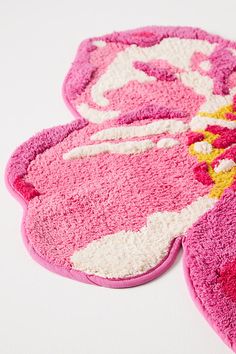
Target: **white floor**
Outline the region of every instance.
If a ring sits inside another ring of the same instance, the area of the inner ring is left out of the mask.
[[[1,222],[0,273],[0,354],[191,354],[226,354],[231,352],[217,336],[199,313],[189,295],[183,275],[181,256],[170,271],[152,283],[137,288],[122,290],[112,290],[81,284],[50,273],[34,262],[26,252],[23,246],[20,233],[20,227],[22,212],[20,205],[8,194],[2,180],[0,204]],[[0,161],[2,173],[12,151],[22,142],[44,128],[69,122],[72,118],[61,97],[61,84],[75,53],[78,44],[84,38],[109,32],[152,24],[161,25],[186,25],[197,26],[236,40],[235,20],[236,8],[236,0],[201,0],[197,1],[183,0],[107,1],[53,0],[29,1],[0,0],[0,41],[1,45],[0,58],[1,116]]]

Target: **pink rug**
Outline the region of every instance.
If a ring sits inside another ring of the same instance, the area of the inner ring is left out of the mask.
[[[179,27],[148,27],[125,32],[120,32],[84,41],[80,46],[72,66],[64,82],[63,93],[66,102],[76,119],[72,123],[45,130],[30,139],[19,147],[12,156],[7,167],[7,182],[12,192],[24,206],[23,235],[26,246],[34,259],[47,268],[62,275],[87,283],[116,288],[136,286],[152,280],[168,269],[174,261],[180,247],[183,246],[185,275],[193,298],[207,319],[222,338],[232,349],[236,351],[236,211],[235,207],[236,141],[236,44],[198,29]]]

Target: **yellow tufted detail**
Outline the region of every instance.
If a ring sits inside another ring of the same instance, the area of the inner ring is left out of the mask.
[[[191,155],[196,156],[196,157],[200,163],[204,161],[208,163],[206,164],[209,164],[218,156],[225,150],[223,149],[219,149],[213,148],[212,152],[209,154],[205,154],[196,152],[194,149],[194,144],[193,144],[189,147],[189,151]],[[218,136],[219,135],[215,135],[209,132],[203,131],[197,131],[204,134],[204,140],[202,141],[205,141],[209,143],[212,143]]]
[[[200,116],[205,117],[209,117],[219,119],[223,119],[227,120],[227,118],[225,116],[226,113],[233,113],[233,107],[232,105],[228,105],[223,107],[222,107],[218,110],[213,113],[203,112],[201,112],[197,115]]]
[[[189,153],[197,158],[198,162],[206,162],[208,166],[208,171],[214,183],[214,184],[209,194],[210,197],[215,198],[220,198],[225,189],[229,187],[233,183],[236,173],[236,167],[233,167],[230,171],[217,173],[214,170],[211,166],[211,164],[215,158],[222,154],[226,149],[218,149],[213,147],[212,152],[208,154],[199,153],[194,150],[194,143],[189,148]],[[202,112],[197,115],[199,116],[206,117],[210,117],[228,120],[225,116],[226,113],[233,113],[233,108],[232,104],[227,106],[223,107],[213,113]],[[205,131],[197,131],[204,134],[204,139],[202,140],[211,144],[220,135],[215,134]]]
[[[233,183],[235,175],[236,175],[236,167],[233,167],[230,171],[217,173],[210,167],[209,169],[209,173],[215,183],[209,194],[210,197],[215,198],[220,198],[220,197],[226,188],[231,187],[229,186]]]

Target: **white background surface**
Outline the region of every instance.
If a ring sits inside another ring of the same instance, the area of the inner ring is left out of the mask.
[[[0,199],[1,225],[0,269],[0,354],[226,354],[231,352],[213,331],[198,311],[191,299],[184,280],[181,256],[171,270],[155,281],[141,287],[123,290],[114,290],[87,285],[63,278],[47,271],[32,260],[23,246],[20,233],[22,210],[18,202],[11,197],[6,190],[2,178]],[[1,114],[0,161],[2,174],[9,156],[18,145],[42,129],[71,121],[73,117],[66,107],[61,96],[61,85],[80,41],[87,37],[147,25],[187,25],[199,27],[231,39],[236,39],[236,28],[235,24],[236,0],[201,0],[196,1],[186,0],[105,1],[78,0],[74,1],[59,0],[21,1],[1,0],[0,5],[0,60]]]

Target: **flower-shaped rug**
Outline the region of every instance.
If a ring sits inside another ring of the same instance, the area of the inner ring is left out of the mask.
[[[236,350],[236,218],[235,202],[236,146],[236,44],[198,29],[179,27],[149,27],[140,29],[116,33],[86,40],[81,44],[63,86],[64,99],[76,119],[72,123],[45,130],[30,139],[19,147],[12,156],[7,167],[7,184],[24,206],[23,235],[26,246],[33,257],[46,268],[73,279],[97,285],[118,288],[136,286],[152,280],[168,269],[174,261],[180,247],[183,246],[184,265],[187,282],[194,299],[205,316],[222,338],[232,349]]]

